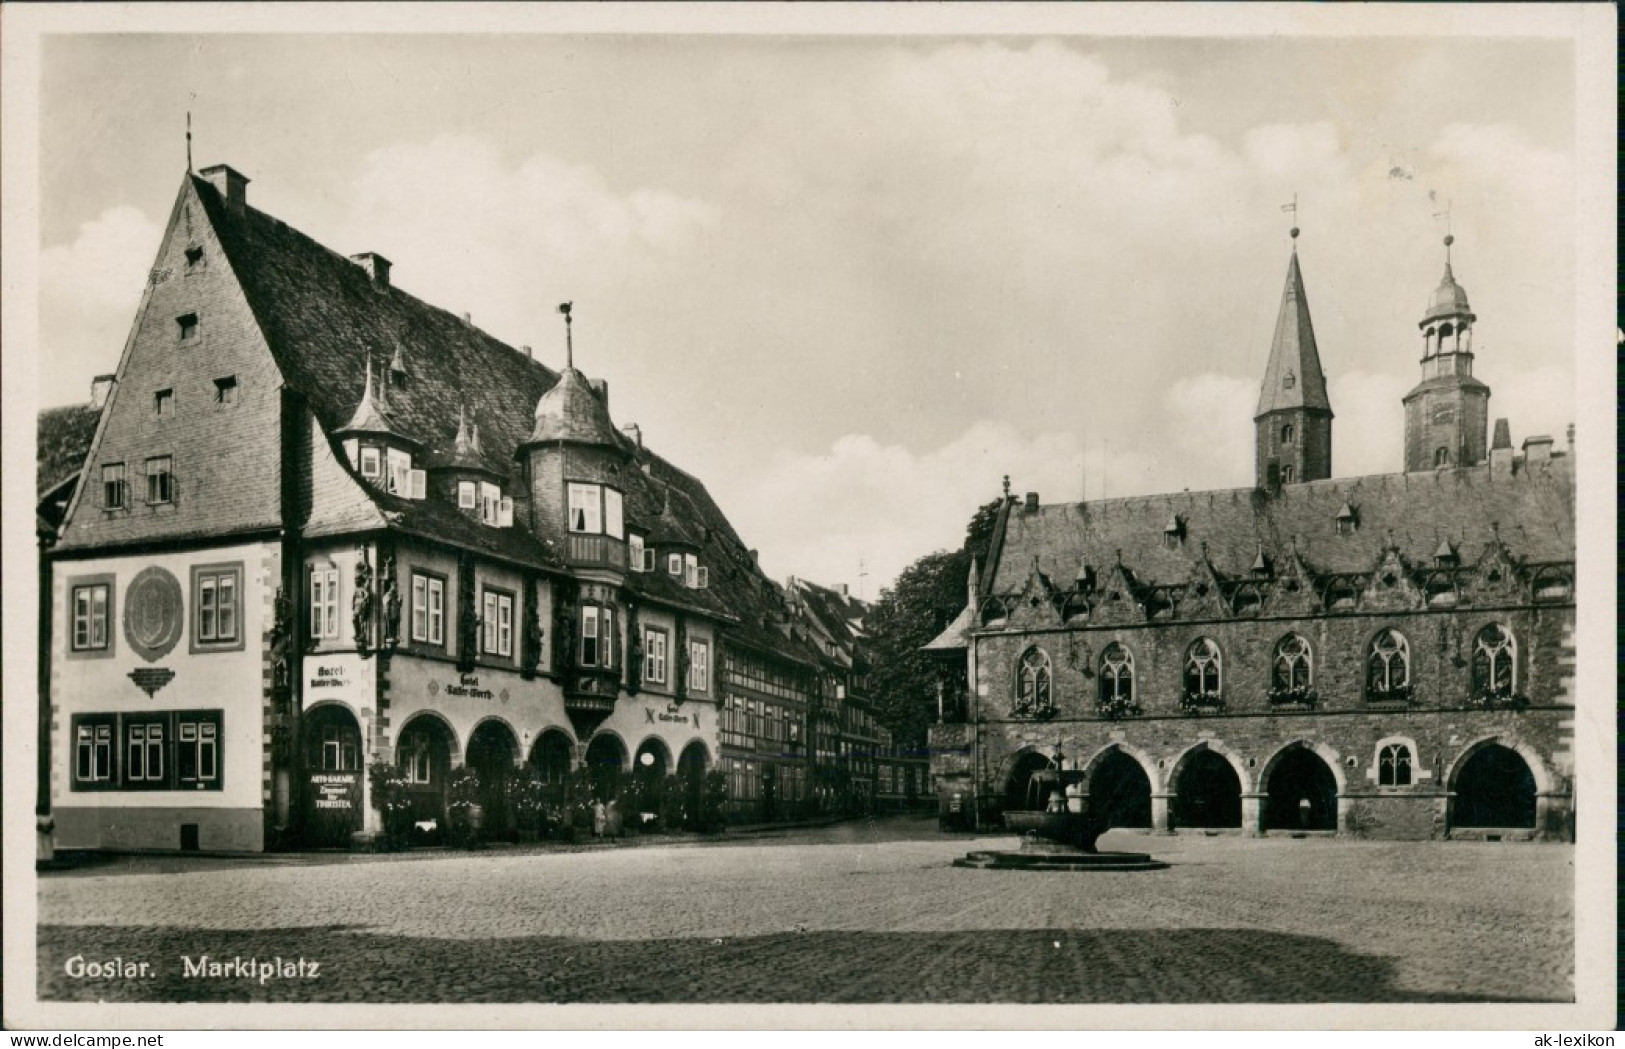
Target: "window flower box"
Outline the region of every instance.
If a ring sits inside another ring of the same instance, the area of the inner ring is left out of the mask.
[[[1368,703],[1387,704],[1407,704],[1413,701],[1415,695],[1413,686],[1407,684],[1393,686],[1387,689],[1368,688],[1366,698]]]
[[[1314,709],[1318,703],[1318,692],[1310,686],[1297,686],[1295,687],[1271,687],[1268,692],[1269,703],[1273,706],[1300,706]]]
[[[1216,690],[1193,690],[1187,689],[1180,694],[1180,707],[1185,713],[1192,715],[1204,712],[1221,712],[1225,706],[1222,693]]]
[[[1097,702],[1097,711],[1100,716],[1110,720],[1118,720],[1138,716],[1143,712],[1141,707],[1128,696],[1115,696],[1108,698],[1100,698]]]
[[[1475,690],[1469,694],[1466,705],[1474,709],[1486,710],[1501,709],[1522,709],[1529,704],[1528,696],[1515,692],[1509,687],[1481,689]]]

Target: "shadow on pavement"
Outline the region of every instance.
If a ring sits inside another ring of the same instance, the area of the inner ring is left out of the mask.
[[[1484,1002],[1510,999],[1462,993],[1427,993],[1396,986],[1394,959],[1350,952],[1326,938],[1239,929],[998,930],[969,932],[792,932],[746,937],[609,941],[554,937],[454,940],[378,934],[340,927],[255,930],[49,925],[38,929],[41,999],[130,1001],[484,1002],[872,1003],[876,1002],[1173,1003]],[[186,976],[183,957],[196,963],[205,955],[216,962],[280,960],[292,972],[300,959],[320,964],[316,977],[248,975]],[[153,975],[144,979],[70,978],[64,967],[76,954],[93,961],[149,962]]]

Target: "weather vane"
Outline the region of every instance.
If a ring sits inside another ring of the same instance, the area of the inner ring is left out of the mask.
[[[571,313],[573,302],[565,302],[558,305],[558,310],[564,317],[566,325],[567,343],[567,369],[573,368],[573,357],[572,320]]]
[[[1298,210],[1298,196],[1295,192],[1291,203],[1281,205],[1281,209],[1283,213],[1290,212],[1293,217],[1293,224],[1290,230],[1290,236],[1294,242],[1298,238],[1300,231],[1297,224]]]

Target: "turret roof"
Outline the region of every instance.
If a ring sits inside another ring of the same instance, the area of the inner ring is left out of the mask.
[[[620,447],[625,439],[614,427],[603,399],[592,388],[585,375],[573,367],[568,367],[560,374],[558,382],[541,397],[536,404],[534,425],[527,443],[553,441],[564,441]]]
[[[1303,408],[1331,411],[1297,254],[1294,249],[1290,261],[1270,354],[1263,381],[1255,419],[1273,411]]]

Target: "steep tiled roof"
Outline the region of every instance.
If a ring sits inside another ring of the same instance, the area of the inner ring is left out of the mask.
[[[58,486],[81,469],[91,443],[99,417],[99,410],[89,404],[80,404],[42,410],[37,417],[36,491],[41,496]]]
[[[1292,408],[1307,408],[1331,410],[1297,255],[1295,249],[1290,260],[1287,277],[1255,417],[1276,410]]]
[[[468,460],[469,442],[459,452],[456,431],[460,411],[480,428],[478,459],[516,487],[516,453],[546,418],[555,418],[541,439],[587,439],[613,445],[628,457],[617,481],[625,492],[625,517],[646,527],[652,544],[683,543],[696,549],[709,577],[707,589],[690,588],[664,571],[628,574],[628,584],[648,599],[714,616],[726,622],[730,638],[813,664],[819,653],[781,630],[782,596],[759,571],[745,546],[700,481],[614,429],[605,404],[578,370],[561,375],[456,317],[391,286],[379,285],[363,267],[250,206],[232,215],[210,182],[193,181],[283,374],[330,433],[350,421],[364,395],[368,355],[378,362],[404,360],[406,379],[381,386],[392,430],[431,450],[427,465]],[[489,528],[445,503],[402,499],[362,485],[394,531],[452,543],[522,564],[558,565],[558,551],[523,528]]]
[[[1295,545],[1305,563],[1319,573],[1370,572],[1387,546],[1394,545],[1408,564],[1430,564],[1442,540],[1450,543],[1464,560],[1476,559],[1498,535],[1514,557],[1529,562],[1571,561],[1576,548],[1572,458],[1560,457],[1541,463],[1521,463],[1517,472],[1493,472],[1490,466],[1324,480],[1282,487],[1275,495],[1252,489],[1232,489],[1044,506],[1033,514],[1010,508],[990,594],[1005,595],[1022,591],[1034,567],[1069,588],[1085,564],[1103,576],[1118,558],[1143,585],[1185,582],[1204,555],[1222,576],[1246,577],[1260,553],[1280,564]],[[1185,540],[1170,544],[1163,531],[1170,512],[1185,520]],[[1340,535],[1335,522],[1346,505],[1357,517],[1357,528]]]

